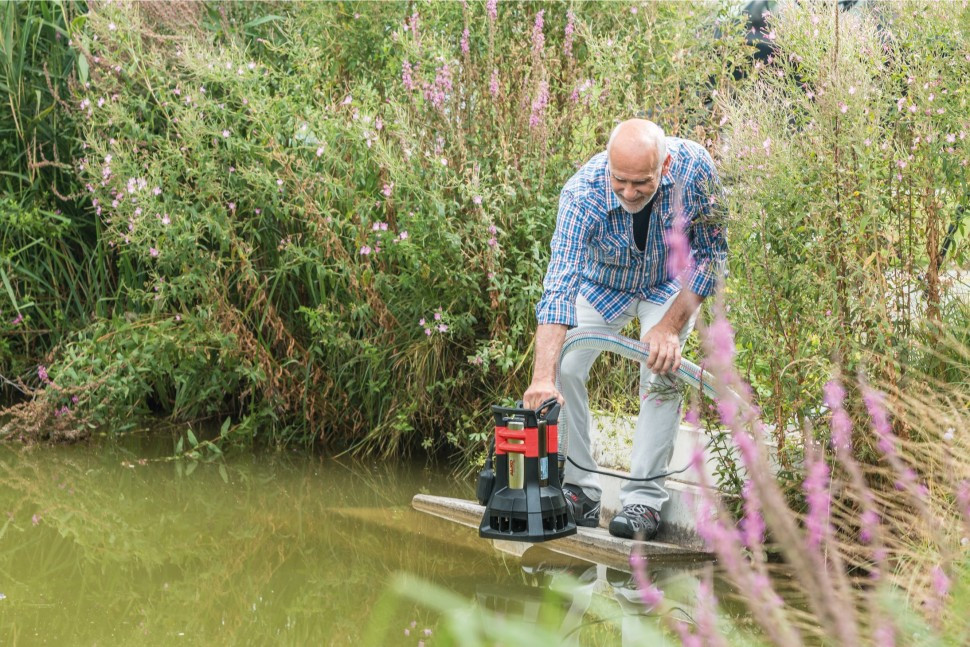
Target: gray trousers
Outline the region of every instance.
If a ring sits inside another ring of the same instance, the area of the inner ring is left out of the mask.
[[[653,373],[643,364],[640,376],[640,403],[631,459],[631,476],[640,478],[667,471],[681,417],[681,399],[679,395],[653,392],[659,386],[676,387],[680,381]],[[601,351],[593,349],[580,349],[569,352],[563,359],[560,369],[561,392],[565,400],[564,411],[567,415],[568,439],[568,456],[581,465],[596,469],[590,450],[590,430],[592,422],[586,385],[592,364]],[[582,295],[577,295],[576,307],[578,327],[592,326],[609,328],[618,333],[635,317],[639,319],[641,337],[661,319],[676,297],[671,297],[663,306],[646,301],[635,301],[613,322],[608,323]],[[620,505],[644,504],[659,511],[669,497],[664,487],[664,478],[645,482],[628,481],[621,487]],[[586,495],[599,501],[602,492],[597,475],[582,470],[566,461],[564,482],[580,486]],[[680,333],[681,350],[693,327],[697,316],[695,311]]]

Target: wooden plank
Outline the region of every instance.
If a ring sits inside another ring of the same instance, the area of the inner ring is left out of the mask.
[[[714,558],[710,553],[669,543],[636,541],[613,537],[605,528],[581,528],[575,535],[541,543],[544,547],[563,554],[597,563],[629,568],[629,558],[634,547],[653,562],[692,561],[705,561]],[[474,501],[420,494],[412,498],[413,509],[476,529],[480,526],[485,508]],[[514,548],[508,545],[521,545],[523,551],[531,544],[523,542],[514,542],[502,540],[493,540],[497,548],[505,552],[513,552]]]

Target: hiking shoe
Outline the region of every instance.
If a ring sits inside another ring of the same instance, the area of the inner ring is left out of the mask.
[[[571,484],[567,484],[562,487],[566,502],[577,526],[590,527],[597,527],[599,524],[600,510],[600,502],[587,497],[580,487]]]
[[[657,535],[660,523],[660,513],[644,504],[632,504],[624,506],[621,512],[614,516],[609,525],[610,534],[617,537],[647,541],[651,540]]]

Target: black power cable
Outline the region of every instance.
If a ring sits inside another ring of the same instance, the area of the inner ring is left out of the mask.
[[[641,478],[630,477],[581,466],[571,458],[565,455],[566,460],[579,469],[592,473],[635,482],[647,482],[685,472],[692,467],[690,463],[679,469],[665,472]],[[711,438],[703,449],[708,449],[713,443],[715,439]]]

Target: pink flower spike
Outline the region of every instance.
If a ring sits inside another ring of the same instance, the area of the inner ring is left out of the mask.
[[[159,253],[159,250],[153,247],[151,247],[149,251],[150,251],[150,255],[153,257],[158,257]]]
[[[441,324],[437,326],[438,331],[441,332],[445,332],[448,330],[448,326],[445,324]]]
[[[372,252],[372,248],[367,245],[365,245],[360,248],[359,254],[362,255],[368,255]]]
[[[221,133],[223,138],[228,138],[230,135],[231,134],[229,130],[225,130],[225,129]]]
[[[475,205],[481,205],[482,203],[482,196],[478,195],[475,195],[472,200]]]
[[[828,529],[829,503],[830,503],[828,485],[829,470],[827,465],[821,457],[809,455],[808,473],[803,484],[808,510],[805,522],[808,533],[808,544],[814,548],[819,546]]]

